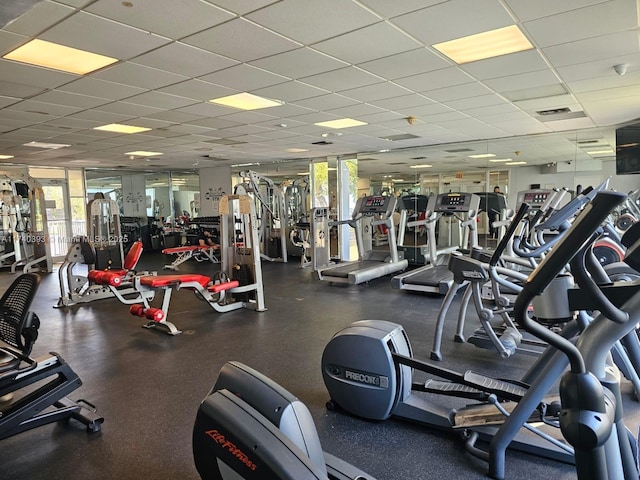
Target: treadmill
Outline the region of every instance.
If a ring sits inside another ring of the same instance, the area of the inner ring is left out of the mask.
[[[398,253],[396,238],[396,230],[393,220],[393,214],[396,208],[397,198],[393,196],[384,196],[378,195],[358,198],[351,220],[335,222],[333,225],[348,224],[355,229],[359,260],[340,263],[316,270],[319,280],[335,283],[360,284],[387,275],[405,270],[408,265],[407,260],[401,259]],[[372,229],[380,224],[386,232],[388,241],[385,249],[373,249],[372,242]]]
[[[461,192],[455,193],[446,193],[430,197],[427,207],[427,233],[431,264],[410,271],[393,277],[391,281],[392,287],[397,289],[446,295],[453,282],[453,275],[449,270],[447,264],[448,255],[453,249],[446,251],[438,251],[436,236],[436,222],[444,216],[464,214],[461,224],[469,235],[470,239],[468,247],[470,249],[477,245],[477,227],[476,222],[481,198],[476,194]],[[462,240],[460,248],[465,248]]]

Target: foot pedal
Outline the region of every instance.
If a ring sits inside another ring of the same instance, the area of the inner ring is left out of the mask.
[[[433,393],[462,398],[477,400],[486,400],[487,396],[486,393],[469,386],[451,382],[439,381],[428,379],[423,386],[423,391]]]
[[[498,398],[507,400],[518,401],[526,394],[527,390],[525,387],[511,383],[478,374],[468,370],[464,375],[465,384],[484,392],[495,394]]]

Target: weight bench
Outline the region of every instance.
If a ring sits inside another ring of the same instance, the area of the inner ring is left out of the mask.
[[[33,358],[29,356],[37,338],[40,322],[36,314],[29,310],[39,284],[40,277],[32,272],[20,276],[11,284],[0,300],[0,397],[4,400],[0,405],[0,440],[8,437],[50,423],[73,418],[84,424],[88,432],[98,432],[104,419],[95,414],[95,407],[84,400],[72,401],[66,396],[82,385],[80,378],[58,354],[51,353]]]
[[[173,323],[167,320],[172,293],[181,289],[189,289],[212,308],[217,311],[222,313],[246,307],[248,303],[241,301],[231,300],[226,296],[226,292],[235,293],[241,293],[249,291],[253,286],[241,286],[237,280],[212,282],[210,277],[198,274],[176,274],[174,275],[151,275],[134,277],[134,289],[141,293],[142,302],[138,301],[130,307],[130,313],[135,316],[144,317],[150,321],[142,327],[147,328],[163,327],[171,335],[176,335],[182,333]],[[159,290],[163,291],[162,307],[158,308],[150,306],[149,297],[153,298],[153,294]]]
[[[215,252],[220,249],[218,245],[212,246],[203,246],[197,245],[191,246],[187,245],[178,247],[166,248],[162,250],[162,254],[173,255],[177,255],[176,259],[170,264],[165,265],[163,269],[179,270],[178,266],[183,263],[192,258],[198,262],[209,261],[213,263],[221,263],[215,254]]]

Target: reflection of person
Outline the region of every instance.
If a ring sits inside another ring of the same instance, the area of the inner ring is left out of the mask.
[[[487,213],[489,221],[489,230],[491,238],[497,238],[498,229],[493,226],[493,224],[497,219],[499,212],[489,207]],[[494,193],[501,194],[500,187],[496,185],[493,190]]]
[[[214,237],[210,231],[206,230],[205,230],[199,235],[198,240],[198,245],[201,246],[212,246],[217,247],[219,246],[216,242]]]

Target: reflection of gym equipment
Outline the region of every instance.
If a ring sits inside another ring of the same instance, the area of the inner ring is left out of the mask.
[[[257,203],[255,207],[258,224],[260,254],[265,260],[287,262],[287,212],[284,195],[280,188],[269,178],[252,171],[240,172],[243,182],[234,187],[234,193],[251,195]]]
[[[402,204],[398,229],[398,240],[397,238],[398,250],[403,253],[403,257],[407,260],[409,265],[426,265],[429,261],[429,248],[427,244],[416,244],[420,237],[426,233],[425,222],[427,209],[428,197],[424,195],[412,195],[400,197]],[[414,233],[414,241],[412,245],[405,244],[405,239],[408,233]]]
[[[338,222],[332,222],[331,225],[347,224],[355,229],[359,260],[339,264],[318,269],[317,273],[320,280],[338,283],[360,284],[387,275],[407,269],[408,261],[399,258],[396,240],[396,231],[393,219],[397,199],[393,196],[367,196],[358,199],[352,215],[352,219]],[[386,234],[388,238],[388,249],[382,250],[374,250],[372,244],[372,229],[380,225],[386,226]],[[315,224],[313,228],[318,232],[325,232],[323,236],[328,237],[329,228],[328,209],[315,209],[313,220]],[[314,251],[314,260],[319,265],[330,265],[328,243],[326,248],[322,250],[318,249]],[[324,259],[316,259],[315,255],[322,253],[326,255]]]
[[[38,275],[30,273],[20,275],[11,285],[0,299],[0,339],[3,343],[0,349],[0,398],[7,401],[0,403],[0,439],[5,438],[44,425],[71,418],[78,420],[85,425],[88,432],[98,432],[104,419],[95,414],[95,408],[86,401],[73,402],[67,396],[83,384],[78,376],[60,356],[54,353],[31,357],[30,353],[38,335],[39,319],[29,308],[36,293],[40,279]]]
[[[427,206],[425,221],[428,238],[429,258],[430,264],[393,277],[391,283],[393,288],[406,290],[442,294],[446,294],[453,282],[453,277],[446,264],[449,252],[459,248],[465,249],[472,248],[478,244],[477,227],[476,222],[480,200],[477,195],[469,193],[446,193],[430,197]],[[455,236],[459,241],[459,246],[453,247]],[[438,239],[447,246],[443,248],[438,244]],[[438,236],[436,236],[436,229],[439,221]],[[463,214],[464,218],[459,218],[458,214]],[[448,221],[448,228],[443,224]],[[447,242],[441,241],[446,237]]]
[[[61,294],[55,307],[64,307],[106,298],[114,297],[114,290],[109,288],[108,283],[102,283],[90,280],[83,270],[87,268],[89,272],[94,271],[113,271],[114,278],[119,276],[120,282],[116,285],[112,285],[119,289],[120,294],[125,295],[135,292],[130,288],[131,283],[129,278],[134,272],[142,251],[142,242],[133,243],[125,260],[124,255],[119,210],[117,203],[113,200],[98,197],[87,203],[87,230],[88,236],[84,238],[80,237],[72,244],[63,262],[58,271],[59,282]]]
[[[167,248],[162,250],[162,253],[168,255],[177,255],[176,259],[171,263],[164,266],[163,269],[179,270],[178,266],[192,258],[198,262],[209,261],[212,263],[219,263],[220,261],[216,255],[216,251],[220,250],[218,246],[185,245],[185,246]]]
[[[293,395],[269,378],[238,362],[228,362],[221,369],[216,383],[199,408],[193,431],[193,451],[196,467],[203,480],[275,479],[284,480],[374,480],[374,478],[346,462],[330,454],[323,452],[313,420],[306,406]]]
[[[159,275],[146,275],[133,277],[133,287],[142,297],[130,307],[130,313],[150,320],[144,327],[149,328],[162,327],[168,334],[175,335],[182,333],[176,326],[167,320],[172,292],[182,289],[192,290],[196,296],[217,312],[223,313],[243,308],[251,308],[259,312],[265,310],[262,274],[259,251],[259,239],[256,221],[255,205],[252,198],[247,195],[222,196],[219,203],[220,219],[220,241],[221,270],[213,279],[205,275],[193,274]],[[163,292],[162,304],[160,308],[151,306],[152,294],[159,291]]]
[[[25,174],[16,171],[0,170],[0,268],[9,267],[13,274],[20,268],[23,273],[34,272],[52,272],[52,259],[47,224],[46,205],[42,188],[36,180]]]

